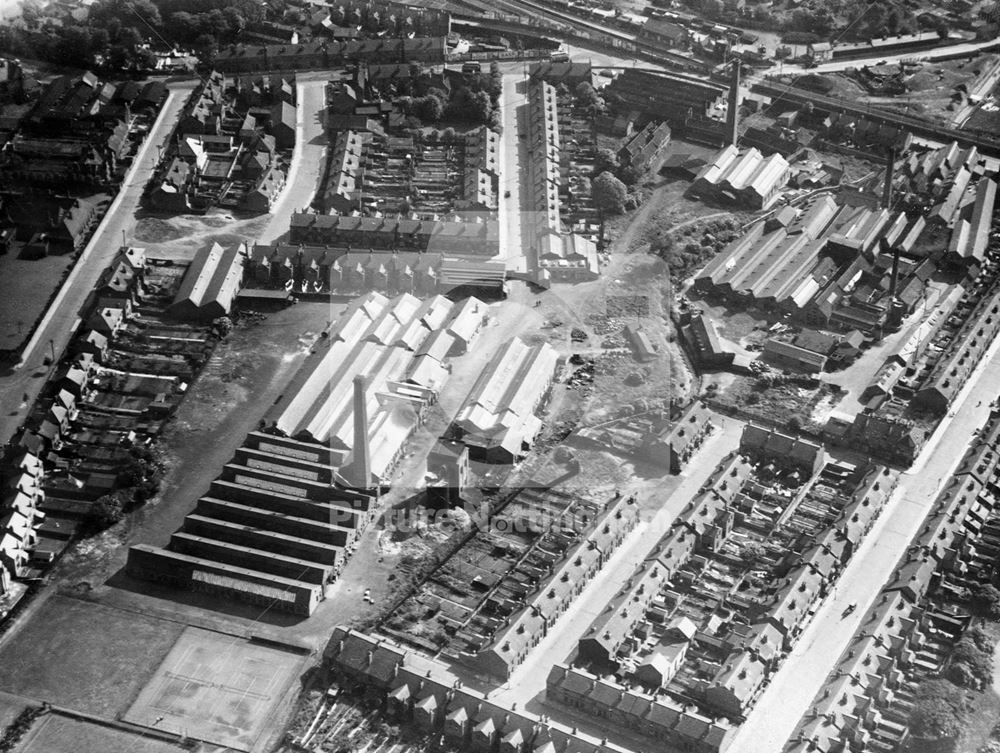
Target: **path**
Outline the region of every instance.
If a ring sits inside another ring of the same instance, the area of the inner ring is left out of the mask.
[[[327,149],[325,98],[326,80],[299,80],[297,85],[296,138],[291,167],[284,186],[269,214],[270,218],[260,240],[265,243],[273,243],[288,233],[292,214],[310,206],[323,175]]]

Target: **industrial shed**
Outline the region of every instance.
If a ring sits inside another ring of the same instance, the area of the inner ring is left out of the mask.
[[[471,457],[488,462],[511,463],[523,457],[541,427],[541,422],[535,412],[547,393],[553,380],[559,355],[548,343],[529,346],[516,337],[501,348],[481,374],[465,403],[456,416],[454,426],[460,438],[470,449]]]
[[[199,252],[185,274],[178,292],[168,311],[177,318],[209,320],[229,314],[234,300],[242,284],[244,259],[246,255],[246,245],[240,244],[224,249],[216,242],[210,247]]]

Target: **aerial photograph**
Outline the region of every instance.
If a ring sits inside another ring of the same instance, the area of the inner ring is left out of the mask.
[[[0,0],[0,753],[1000,753],[1000,0]]]

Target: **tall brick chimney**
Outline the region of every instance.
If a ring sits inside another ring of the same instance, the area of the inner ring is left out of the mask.
[[[354,420],[353,437],[353,451],[348,480],[354,485],[360,488],[368,488],[371,484],[371,465],[369,435],[369,424],[366,395],[369,378],[365,375],[357,375],[354,379],[353,416]]]

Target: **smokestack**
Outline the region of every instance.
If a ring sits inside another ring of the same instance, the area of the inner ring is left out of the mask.
[[[895,158],[895,148],[890,145],[887,150],[886,172],[882,196],[882,208],[887,210],[891,208],[892,194],[892,182]]]
[[[732,73],[729,88],[727,120],[727,131],[730,139],[729,143],[733,146],[737,146],[739,137],[739,120],[738,116],[739,100],[740,78],[740,61],[735,59],[732,63]]]
[[[369,426],[366,395],[368,382],[368,378],[364,375],[357,375],[354,379],[354,403],[353,407],[354,421],[354,431],[353,454],[350,471],[349,481],[359,488],[368,488],[371,484],[371,466],[369,436]]]

